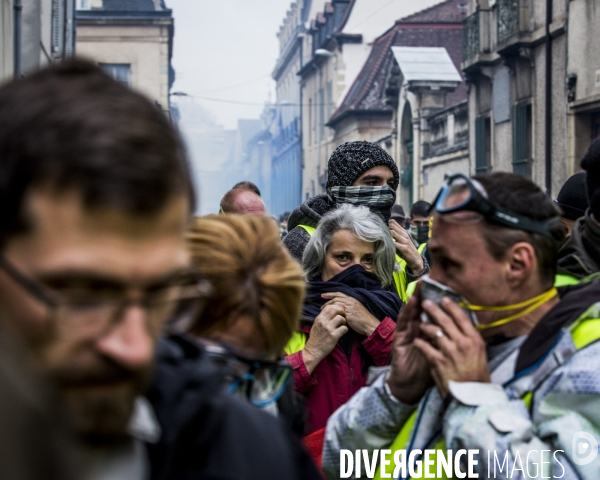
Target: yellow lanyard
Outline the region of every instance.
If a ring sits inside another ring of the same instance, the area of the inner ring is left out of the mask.
[[[527,314],[535,310],[556,296],[558,292],[556,288],[553,288],[535,297],[520,303],[511,305],[490,307],[473,305],[462,301],[459,306],[471,311],[509,311],[519,309],[524,309],[519,312],[510,316],[485,325],[478,325],[474,328],[478,330],[483,330],[503,325]]]

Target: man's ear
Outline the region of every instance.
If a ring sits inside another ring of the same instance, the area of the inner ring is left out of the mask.
[[[526,282],[534,272],[537,267],[537,261],[534,248],[530,243],[524,242],[518,242],[507,251],[506,258],[508,270],[508,282],[514,287],[518,286]]]

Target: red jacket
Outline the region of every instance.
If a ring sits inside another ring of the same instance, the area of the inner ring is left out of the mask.
[[[349,360],[339,343],[328,356],[319,363],[313,372],[312,376],[308,373],[300,351],[287,356],[288,361],[294,370],[295,389],[306,398],[306,405],[308,412],[308,422],[307,435],[325,426],[328,419],[334,411],[349,400],[353,394],[366,384],[368,365],[383,366],[388,365],[396,323],[387,316],[370,336],[361,341],[356,340],[352,346]],[[302,324],[300,331],[309,335],[312,324]]]

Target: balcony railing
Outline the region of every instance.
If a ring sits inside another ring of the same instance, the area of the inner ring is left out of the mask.
[[[520,32],[520,20],[521,16],[519,0],[498,0],[496,4],[497,10],[497,39],[498,43],[503,43],[515,35]]]
[[[475,57],[480,51],[480,13],[478,12],[466,18],[463,25],[463,60],[469,60]]]
[[[425,144],[426,158],[430,158],[447,154],[462,149],[468,148],[469,134],[468,104],[466,101],[435,113],[428,118],[429,130],[429,137]]]

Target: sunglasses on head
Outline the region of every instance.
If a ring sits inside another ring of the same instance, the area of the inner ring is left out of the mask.
[[[541,235],[554,242],[560,241],[552,235],[550,228],[559,220],[558,216],[542,221],[514,213],[491,202],[485,189],[477,180],[473,179],[462,173],[446,174],[443,186],[432,205],[432,209],[446,216],[457,212],[467,212],[463,219],[465,223],[473,223],[478,218],[474,215],[469,216],[468,212],[480,215],[479,219],[483,218],[490,223]],[[452,215],[458,223],[462,220],[456,215]]]

